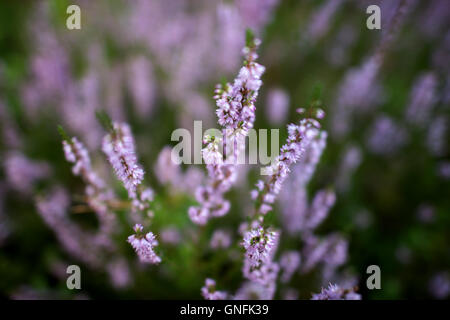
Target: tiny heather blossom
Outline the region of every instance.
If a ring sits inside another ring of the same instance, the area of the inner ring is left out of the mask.
[[[136,187],[142,183],[144,172],[140,165],[137,162],[135,151],[135,143],[130,129],[128,125],[124,123],[113,123],[114,131],[105,136],[103,140],[102,147],[103,152],[107,155],[108,160],[114,169],[117,176],[123,183],[128,192],[130,198],[132,199],[136,198]]]
[[[216,283],[213,279],[207,278],[205,281],[205,286],[201,288],[201,293],[203,297],[207,300],[225,300],[227,297],[227,293],[223,291],[216,291]]]
[[[148,232],[145,236],[142,234],[143,226],[137,223],[134,227],[135,234],[129,236],[128,241],[134,249],[139,257],[140,261],[146,263],[157,264],[161,262],[161,258],[155,254],[154,248],[158,245],[158,241],[157,241],[155,236],[152,232]]]
[[[354,289],[343,289],[341,288],[337,285],[329,284],[328,288],[323,288],[320,294],[313,294],[311,301],[312,300],[361,300],[361,295],[356,293],[355,293]]]

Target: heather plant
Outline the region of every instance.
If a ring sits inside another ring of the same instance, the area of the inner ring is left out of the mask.
[[[12,299],[295,299],[332,300],[430,298],[447,299],[450,293],[449,216],[449,124],[450,80],[448,64],[450,33],[448,1],[380,0],[281,1],[277,0],[189,1],[75,1],[81,9],[82,29],[66,29],[66,2],[51,0],[19,4],[0,3],[0,297]],[[189,147],[176,155],[172,133],[181,129],[198,136],[194,122],[210,129],[199,146],[183,140]],[[366,28],[366,9],[370,4],[381,7],[381,30]],[[80,266],[82,290],[67,288],[66,282],[68,266]],[[367,266],[377,265],[381,273],[381,289],[367,287]],[[256,164],[250,160],[252,142],[272,152],[268,166],[260,155]],[[202,164],[178,161],[193,154],[202,156]],[[271,133],[271,140],[252,133],[261,128]]]

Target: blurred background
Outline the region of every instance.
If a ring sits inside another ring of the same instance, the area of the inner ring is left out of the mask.
[[[285,125],[298,119],[297,108],[307,106],[319,90],[326,116],[322,126],[328,133],[327,145],[308,189],[309,199],[320,188],[333,188],[337,201],[324,222],[317,230],[317,235],[339,234],[346,255],[330,276],[325,260],[310,270],[296,270],[289,283],[278,282],[275,299],[299,298],[308,299],[331,281],[358,287],[363,299],[446,299],[450,292],[450,160],[449,156],[450,48],[450,2],[446,0],[414,1],[298,0],[162,1],[0,1],[0,297],[10,299],[160,299],[201,298],[200,290],[206,277],[215,278],[218,288],[234,293],[242,286],[242,252],[238,227],[252,207],[250,191],[259,177],[259,166],[249,167],[226,197],[232,201],[231,212],[201,228],[191,222],[186,212],[196,201],[192,191],[206,180],[205,165],[174,166],[170,161],[171,132],[177,128],[192,129],[194,120],[203,120],[203,129],[217,127],[213,87],[224,79],[232,82],[241,64],[246,28],[251,28],[262,41],[259,62],[267,68],[256,104],[256,128],[280,128],[280,143],[286,139]],[[111,170],[100,147],[105,132],[94,116],[102,108],[116,121],[128,122],[136,139],[138,159],[146,171],[146,183],[154,189],[152,231],[157,235],[163,262],[158,266],[141,265],[126,239],[132,232],[127,209],[114,210],[119,225],[107,241],[101,237],[97,215],[83,203],[84,182],[71,174],[71,165],[65,160],[57,125],[61,124],[69,135],[78,137],[89,149],[94,168],[120,199],[127,200],[126,192]],[[296,184],[286,184],[272,223],[283,230],[286,207],[295,206]],[[289,250],[303,252],[301,237],[283,231],[277,255]],[[82,271],[82,290],[70,290],[66,288],[67,265],[78,264]],[[382,290],[366,289],[366,267],[373,264],[380,266]],[[81,7],[81,30],[66,29],[67,8],[72,3]],[[381,7],[381,30],[368,30],[366,8],[373,3]],[[231,244],[218,248],[210,242],[217,230],[223,231]],[[68,208],[56,218],[47,216],[60,203]]]

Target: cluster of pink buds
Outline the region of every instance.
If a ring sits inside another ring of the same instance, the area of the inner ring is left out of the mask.
[[[129,236],[128,241],[134,249],[139,257],[141,262],[153,264],[157,264],[161,262],[161,258],[155,253],[154,248],[158,245],[158,241],[157,241],[155,236],[151,231],[143,235],[143,226],[137,223],[134,227],[135,234]]]

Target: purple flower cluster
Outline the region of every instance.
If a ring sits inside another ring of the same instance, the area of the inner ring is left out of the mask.
[[[262,227],[258,227],[249,231],[245,233],[244,239],[242,244],[246,251],[246,259],[251,267],[257,267],[262,263],[270,259],[272,256],[273,249],[275,248],[277,241],[278,233],[274,231],[270,230],[266,230]]]
[[[224,215],[229,211],[230,203],[224,199],[223,194],[228,191],[236,180],[236,161],[245,146],[245,137],[253,126],[255,118],[255,101],[262,82],[260,78],[265,68],[256,62],[257,57],[256,50],[260,43],[259,39],[252,38],[243,50],[245,58],[244,64],[241,68],[238,75],[233,84],[217,85],[214,98],[218,108],[216,112],[219,124],[223,127],[223,141],[217,137],[206,136],[204,141],[207,145],[201,152],[206,163],[209,177],[208,185],[198,187],[196,193],[196,199],[201,206],[190,207],[188,213],[193,222],[202,226],[212,217],[219,217]],[[220,150],[221,144],[226,155],[226,163]]]
[[[321,293],[317,294],[313,294],[311,301],[312,300],[361,300],[361,295],[356,293],[355,293],[354,289],[350,288],[351,289],[344,289],[335,284],[328,284],[330,285],[326,288],[322,288]]]
[[[113,131],[106,135],[103,140],[102,147],[103,152],[107,155],[108,160],[113,168],[117,176],[123,183],[128,192],[130,198],[135,200],[137,196],[136,192],[137,186],[141,184],[144,176],[144,171],[137,162],[137,158],[135,152],[135,146],[134,139],[131,133],[130,127],[124,123],[114,123],[113,126],[114,127]]]
[[[259,291],[269,299],[273,298],[276,286],[276,280],[279,270],[279,265],[275,262],[273,260],[279,239],[279,232],[266,228],[258,227],[245,232],[242,244],[246,251],[242,270],[244,277],[255,283]]]
[[[219,124],[228,129],[236,130],[240,129],[245,131],[252,128],[255,117],[255,108],[254,104],[258,94],[259,89],[262,84],[261,77],[266,68],[254,61],[258,58],[256,50],[260,43],[260,39],[255,39],[251,45],[244,48],[243,51],[245,58],[244,66],[240,70],[238,76],[232,85],[228,83],[225,86],[217,85],[214,98],[218,108],[216,112]]]
[[[227,297],[227,293],[223,291],[216,291],[216,283],[213,279],[207,278],[205,281],[205,286],[201,288],[201,293],[205,300],[225,300]]]
[[[269,175],[269,180],[266,184],[258,180],[257,187],[252,193],[252,197],[260,202],[256,209],[257,218],[263,219],[262,217],[268,212],[272,210],[272,205],[281,189],[282,184],[288,176],[289,168],[292,164],[296,163],[304,153],[306,149],[312,141],[318,137],[320,133],[320,125],[318,121],[312,118],[301,119],[300,124],[292,124],[288,125],[288,134],[287,143],[281,147],[280,154],[272,165],[266,171]]]
[[[146,233],[145,236],[142,232],[143,230],[143,226],[137,223],[134,227],[135,234],[129,236],[128,241],[134,249],[139,257],[141,262],[153,264],[157,264],[161,262],[161,258],[155,253],[154,248],[158,245],[158,241],[156,239],[155,235],[151,232]]]

